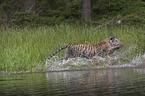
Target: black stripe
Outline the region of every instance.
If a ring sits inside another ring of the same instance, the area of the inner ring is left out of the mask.
[[[92,45],[90,45],[90,56],[92,56]]]
[[[84,57],[86,54],[86,52],[85,54],[87,47],[86,49],[86,45],[84,45],[84,49],[85,48],[83,52]]]

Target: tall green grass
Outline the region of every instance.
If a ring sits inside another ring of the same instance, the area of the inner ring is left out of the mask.
[[[117,36],[117,37],[125,46],[121,49],[119,50],[117,54],[123,53],[121,54],[123,54],[125,58],[127,58],[131,61],[136,55],[145,52],[145,35],[142,34],[145,33],[144,29],[145,29],[144,27],[129,27],[127,26],[106,28],[96,29],[93,27],[84,26],[66,25],[57,25],[55,26],[40,27],[36,27],[30,28],[31,27],[19,28],[13,28],[1,29],[0,32],[0,71],[7,71],[11,72],[18,71],[25,71],[27,70],[32,71],[36,71],[37,69],[41,70],[45,69],[45,62],[47,58],[48,57],[53,54],[56,50],[64,45],[69,45],[69,44],[73,45],[78,44],[95,44],[100,41],[109,37],[110,36]],[[62,51],[55,55],[59,56],[64,57],[66,50]]]

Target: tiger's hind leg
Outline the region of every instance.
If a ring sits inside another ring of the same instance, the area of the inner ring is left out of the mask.
[[[80,56],[80,52],[79,52],[74,48],[68,48],[68,50],[67,54],[66,59],[71,58],[79,57]]]

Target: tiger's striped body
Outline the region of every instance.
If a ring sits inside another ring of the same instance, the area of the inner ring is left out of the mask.
[[[81,44],[79,45],[69,45],[67,56],[67,58],[79,57],[83,57],[90,58],[97,54],[99,54],[99,48],[97,46],[93,45],[87,45]]]
[[[100,42],[96,45],[87,45],[83,44],[75,45],[66,45],[60,48],[55,52],[47,59],[49,59],[55,55],[57,53],[62,50],[66,48],[68,48],[67,56],[66,58],[80,57],[91,58],[94,56],[102,56],[102,57],[104,56],[112,53],[116,50],[122,47],[124,45],[120,43],[118,39],[115,38],[117,37],[111,37],[109,38],[108,38]]]

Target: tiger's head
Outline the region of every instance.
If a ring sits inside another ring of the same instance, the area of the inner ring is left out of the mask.
[[[124,46],[116,37],[117,36],[110,36],[110,38],[106,38],[106,39],[102,41],[97,44],[99,46],[100,50],[101,53],[104,54],[110,54],[114,52],[116,50]]]
[[[114,36],[110,36],[109,41],[108,42],[110,46],[111,44],[111,47],[117,46],[121,48],[121,47],[125,46],[115,37],[117,36],[112,37]]]

